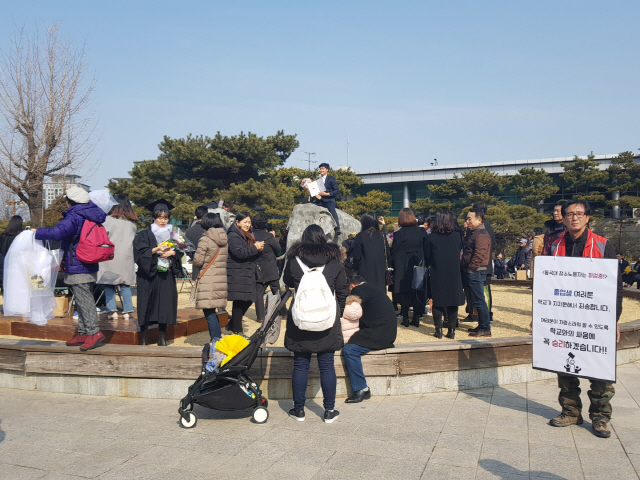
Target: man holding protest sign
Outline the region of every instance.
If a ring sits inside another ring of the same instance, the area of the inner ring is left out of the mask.
[[[559,416],[549,421],[551,426],[562,427],[583,423],[580,382],[579,377],[589,378],[591,388],[588,392],[590,403],[589,414],[595,435],[605,438],[610,437],[611,433],[607,426],[612,414],[611,400],[615,392],[612,381],[615,381],[615,343],[619,341],[619,329],[617,323],[622,311],[622,280],[614,264],[584,263],[596,259],[616,259],[615,250],[606,238],[596,235],[587,227],[591,213],[589,203],[583,200],[573,200],[562,206],[562,214],[567,231],[552,243],[549,255],[556,257],[581,257],[585,260],[552,263],[550,257],[536,266],[536,280],[545,277],[545,281],[534,285],[534,318],[536,325],[534,332],[534,367],[558,372],[559,400],[562,410]],[[608,320],[613,323],[613,296],[616,291],[615,316],[616,332],[609,328]],[[563,365],[550,364],[550,357],[556,356],[565,358]]]

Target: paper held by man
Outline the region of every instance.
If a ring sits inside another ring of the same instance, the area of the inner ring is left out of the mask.
[[[315,181],[311,181],[310,179],[305,179],[307,180],[304,186],[309,192],[310,195],[317,198],[320,198],[320,192],[325,192],[326,190],[323,180],[321,178]]]

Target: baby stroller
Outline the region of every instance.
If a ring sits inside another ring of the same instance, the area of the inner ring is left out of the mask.
[[[292,291],[288,290],[283,296],[274,296],[268,305],[267,316],[268,320],[249,338],[249,344],[234,356],[216,372],[208,372],[204,366],[207,361],[209,346],[205,345],[203,352],[203,364],[202,371],[195,383],[190,386],[187,394],[180,402],[179,410],[180,418],[180,425],[185,428],[192,428],[196,426],[197,416],[193,410],[194,403],[210,409],[222,411],[235,411],[253,408],[253,420],[257,423],[265,423],[268,419],[268,400],[262,396],[262,392],[248,373],[257,356],[259,350],[264,344],[265,339],[275,327],[275,322],[280,320],[281,316],[280,312],[284,309]]]

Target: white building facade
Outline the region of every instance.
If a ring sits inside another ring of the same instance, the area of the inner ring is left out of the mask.
[[[55,198],[63,194],[70,186],[78,186],[84,189],[88,192],[90,191],[90,186],[79,182],[80,176],[78,175],[55,175],[45,180],[43,187],[43,204],[45,209],[49,207]]]

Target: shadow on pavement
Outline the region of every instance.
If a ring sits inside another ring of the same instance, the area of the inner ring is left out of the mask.
[[[460,391],[470,390],[482,388],[492,388],[498,389],[502,387],[495,387],[499,382],[499,370],[498,361],[496,357],[495,348],[472,348],[468,349],[459,349],[458,354],[458,387]],[[518,411],[528,412],[549,419],[557,415],[557,411],[548,406],[528,399],[514,392],[509,392],[509,398],[516,399],[515,401],[493,402],[496,390],[493,395],[474,395],[476,397],[488,403],[495,403],[503,407]],[[459,340],[459,342],[473,346],[483,342],[477,340]],[[473,392],[467,393],[473,395]]]
[[[565,478],[557,475],[542,471],[523,471],[497,460],[489,459],[481,459],[478,463],[482,468],[496,476],[495,478],[500,478],[505,480],[512,479],[517,475],[520,475],[524,477],[543,477],[550,480],[565,480]]]
[[[0,443],[3,442],[6,436],[6,434],[4,430],[3,431],[0,425]],[[0,419],[0,423],[1,425],[1,421]]]

